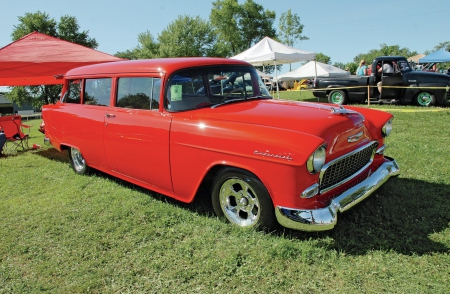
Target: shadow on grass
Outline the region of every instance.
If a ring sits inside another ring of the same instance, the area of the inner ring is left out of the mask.
[[[61,152],[53,148],[49,148],[47,149],[40,149],[34,152],[36,154],[43,157],[48,159],[53,160],[60,162],[69,163],[69,160],[67,150]]]
[[[276,236],[305,241],[314,238],[319,246],[348,254],[360,255],[372,250],[394,251],[406,255],[416,254],[420,255],[441,252],[450,252],[449,246],[433,240],[433,234],[449,234],[443,230],[450,229],[450,203],[447,198],[450,193],[450,186],[441,184],[435,184],[417,180],[405,179],[399,177],[390,179],[387,183],[367,199],[347,212],[338,215],[338,225],[332,230],[324,232],[304,232],[280,228],[277,232],[270,232]],[[107,178],[123,186],[143,193],[153,198],[194,212],[207,217],[215,217],[210,200],[210,187],[206,185],[202,186],[194,201],[189,204],[183,203],[168,197],[114,177],[99,171],[93,171],[99,176]],[[69,162],[67,152],[60,152],[53,148],[36,152],[40,156],[61,162]],[[329,242],[330,238],[334,241]]]
[[[362,255],[372,250],[394,251],[402,254],[409,255],[415,254],[419,255],[442,252],[450,252],[450,248],[443,244],[432,240],[430,236],[435,233],[439,233],[449,228],[450,220],[450,203],[447,198],[450,193],[450,187],[446,185],[431,184],[426,182],[399,178],[393,178],[365,201],[356,206],[351,210],[338,216],[338,225],[332,230],[324,232],[309,233],[281,228],[277,231],[270,233],[280,237],[306,241],[312,238],[316,240],[318,246],[354,255]],[[156,199],[191,211],[207,217],[215,217],[210,199],[209,186],[202,186],[193,203],[187,204],[118,179],[113,180],[124,186],[136,189]],[[111,176],[101,173],[106,177],[113,179]],[[329,242],[330,237],[334,242]]]
[[[436,252],[450,252],[450,246],[431,240],[434,233],[447,234],[442,232],[450,227],[450,203],[447,198],[450,193],[450,187],[446,185],[433,184],[426,182],[408,179],[393,178],[370,197],[349,211],[338,216],[338,224],[332,231],[313,233],[307,233],[288,230],[284,230],[284,235],[290,237],[301,240],[307,240],[311,238],[332,238],[334,242],[325,246],[347,254],[363,254],[372,250],[394,251],[406,255],[416,254],[420,255]]]

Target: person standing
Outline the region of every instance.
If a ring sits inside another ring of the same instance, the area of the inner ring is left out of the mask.
[[[382,67],[381,66],[378,70],[378,72],[380,76],[384,73],[394,73],[394,71],[392,65],[386,62],[385,62]],[[382,81],[381,81],[377,83],[378,91],[379,89],[380,96],[381,98],[382,86]]]
[[[361,60],[361,61],[358,68],[356,72],[357,75],[362,76],[366,76],[367,74],[367,69],[366,62],[365,60]]]

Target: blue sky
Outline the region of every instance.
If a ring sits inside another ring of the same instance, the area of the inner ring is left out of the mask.
[[[375,1],[349,0],[308,1],[298,0],[253,0],[265,8],[276,12],[277,18],[275,26],[278,30],[278,20],[281,14],[291,8],[292,12],[300,16],[302,22],[305,26],[303,34],[311,38],[293,46],[306,51],[320,52],[331,57],[332,62],[351,62],[356,55],[380,48],[380,44],[399,45],[420,53],[432,49],[441,42],[450,41],[450,6],[448,0],[379,0]],[[163,1],[147,0],[88,0],[66,1],[44,0],[0,0],[0,47],[10,44],[14,26],[19,24],[18,17],[28,12],[33,13],[38,11],[45,12],[58,21],[61,16],[66,14],[77,18],[81,30],[89,30],[89,36],[95,38],[99,44],[97,50],[111,54],[133,48],[137,45],[137,35],[148,30],[156,37],[165,28],[180,15],[199,16],[205,20],[209,17],[213,0],[167,0]],[[289,67],[285,65],[281,73],[288,71]],[[292,69],[300,66],[294,64]],[[241,4],[245,0],[238,0]]]

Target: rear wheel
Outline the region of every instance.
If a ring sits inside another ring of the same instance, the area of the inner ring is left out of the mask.
[[[71,165],[74,171],[78,174],[87,174],[90,172],[90,168],[86,163],[81,153],[78,149],[74,148],[70,148],[69,153],[69,157]]]
[[[334,104],[344,105],[347,104],[347,96],[345,92],[341,90],[332,90],[328,96],[328,102]]]
[[[263,184],[255,177],[251,174],[242,170],[232,168],[228,168],[223,170],[216,176],[213,184],[212,197],[212,203],[216,214],[220,217],[224,217],[233,224],[247,228],[255,228],[270,229],[276,227],[276,221],[274,213],[274,207],[267,191]]]
[[[435,96],[428,92],[420,92],[416,97],[416,103],[420,106],[428,107],[429,106],[433,106],[435,103]]]

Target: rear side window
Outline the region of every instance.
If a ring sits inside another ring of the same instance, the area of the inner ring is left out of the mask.
[[[117,95],[116,106],[118,107],[136,109],[154,110],[159,108],[159,99],[160,83],[160,78],[140,77],[128,77],[126,78],[121,78],[118,80]]]
[[[81,104],[81,87],[82,83],[80,78],[75,80],[70,80],[69,82],[69,86],[68,90],[64,96],[62,100],[62,102],[67,103]]]
[[[91,105],[104,106],[109,106],[110,104],[111,81],[111,78],[102,78],[98,79],[85,79],[85,87],[84,91],[83,104]]]

